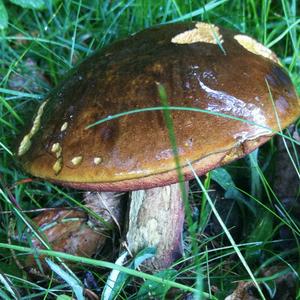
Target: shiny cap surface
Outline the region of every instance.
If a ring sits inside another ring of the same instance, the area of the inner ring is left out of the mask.
[[[178,181],[168,130],[161,110],[150,111],[127,115],[86,129],[88,125],[111,115],[138,109],[163,106],[157,88],[158,83],[164,86],[170,106],[201,109],[206,112],[170,110],[181,164],[186,179],[193,177],[187,162],[191,162],[199,176],[211,169],[246,155],[271,137],[278,126],[277,115],[282,129],[293,122],[300,114],[300,104],[290,79],[274,53],[249,37],[214,25],[190,22],[186,23],[163,25],[155,28],[147,29],[96,52],[75,68],[41,105],[31,125],[21,139],[19,147],[19,157],[26,171],[36,176],[78,188],[100,190],[133,190],[165,185]],[[214,113],[228,115],[245,121],[234,120]]]

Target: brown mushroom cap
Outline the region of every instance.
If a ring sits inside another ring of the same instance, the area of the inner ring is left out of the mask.
[[[91,124],[110,115],[141,108],[162,106],[156,83],[162,84],[166,90],[170,106],[198,108],[209,111],[205,113],[186,111],[171,111],[181,165],[186,179],[193,177],[187,163],[191,162],[199,175],[213,168],[242,157],[269,139],[274,134],[270,130],[244,122],[210,114],[217,112],[246,120],[274,130],[278,130],[277,114],[283,129],[300,115],[300,103],[289,77],[279,64],[275,54],[250,38],[223,28],[203,23],[183,23],[166,25],[145,30],[93,54],[72,71],[64,82],[54,91],[40,107],[31,127],[21,141],[18,152],[25,170],[33,175],[79,188],[103,190],[130,190],[148,188],[178,182],[172,150],[162,111],[150,111],[123,116],[86,129]]]

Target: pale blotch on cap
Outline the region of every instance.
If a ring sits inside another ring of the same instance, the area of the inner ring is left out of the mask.
[[[33,122],[33,125],[30,131],[27,135],[25,135],[20,144],[18,150],[18,156],[21,156],[25,154],[29,149],[31,145],[31,138],[36,134],[40,127],[41,123],[41,118],[43,114],[44,108],[48,101],[49,100],[45,100],[40,106],[38,110],[35,118]]]
[[[52,167],[55,173],[56,174],[57,174],[61,171],[63,164],[62,157],[59,157],[54,164],[53,167]]]
[[[95,165],[99,165],[102,161],[102,158],[100,157],[94,157],[93,161]]]
[[[77,157],[73,157],[71,160],[71,163],[75,166],[79,165],[82,161],[83,159],[83,157],[81,156],[75,156]]]
[[[68,122],[64,122],[63,125],[62,124],[60,131],[61,129],[61,133],[62,132],[66,130],[68,126]]]
[[[55,153],[57,158],[59,158],[61,156],[62,148],[59,143],[55,143],[52,145],[51,152]]]
[[[190,44],[200,42],[202,42],[214,44],[219,44],[223,43],[223,38],[219,31],[219,27],[218,27],[214,25],[202,22],[197,22],[194,29],[185,31],[185,32],[179,34],[172,38],[171,42],[173,43],[180,44]]]
[[[59,143],[54,143],[51,148],[51,152],[56,152],[61,148]]]
[[[279,60],[275,53],[254,39],[246,35],[238,34],[234,36],[234,39],[242,46],[247,50],[257,55],[260,55],[269,59],[273,61],[278,64],[280,64]]]

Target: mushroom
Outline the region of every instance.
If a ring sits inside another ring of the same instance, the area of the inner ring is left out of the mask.
[[[161,110],[149,108],[162,106],[157,83],[164,87],[169,105],[176,109],[170,110],[177,147],[179,162],[185,182],[194,177],[190,164],[199,176],[214,168],[231,162],[246,155],[270,139],[275,132],[294,122],[300,113],[300,105],[294,88],[288,75],[273,52],[250,37],[218,26],[200,22],[189,22],[164,25],[142,31],[96,52],[76,67],[40,106],[31,126],[21,140],[18,150],[18,155],[25,170],[32,175],[66,186],[103,193],[114,192],[109,195],[114,198],[114,193],[130,191],[130,201],[128,232],[126,237],[129,249],[134,253],[146,246],[157,246],[157,255],[151,262],[153,268],[163,268],[169,266],[182,252],[181,240],[184,212],[172,146],[169,139],[169,133]],[[128,111],[145,108],[149,110],[138,113],[130,114],[93,126],[88,126],[104,118]]]
[[[49,243],[55,251],[60,251],[75,255],[89,257],[98,252],[98,247],[104,244],[106,238],[104,234],[99,233],[88,225],[86,212],[69,209],[63,209],[57,208],[51,210],[45,211],[41,213],[33,219],[34,222],[44,235]],[[28,267],[30,273],[34,273],[38,272],[34,256],[29,255],[25,262],[25,267]],[[35,248],[42,248],[43,246],[39,240],[33,237],[32,239],[32,246]],[[47,270],[47,265],[43,263],[43,271]]]
[[[111,236],[110,231],[122,223],[124,206],[121,201],[122,194],[113,193],[87,193],[85,198],[87,207],[91,209],[100,216],[100,220],[90,215],[86,212],[73,209],[56,208],[44,211],[34,218],[33,221],[39,230],[39,234],[44,240],[53,250],[65,252],[74,255],[85,257],[92,257],[101,251],[106,245],[111,246],[107,242]],[[45,272],[50,271],[48,266],[40,256],[41,264],[36,263],[36,257],[29,255],[26,260],[24,265],[29,272],[36,275],[41,275]],[[40,239],[32,235],[31,241],[33,248],[45,248]],[[108,252],[108,258],[112,258],[118,250]],[[71,267],[76,268],[75,263]]]

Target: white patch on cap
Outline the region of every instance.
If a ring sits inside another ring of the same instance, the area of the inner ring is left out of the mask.
[[[41,119],[44,109],[45,106],[48,101],[48,100],[44,102],[43,102],[40,106],[38,110],[37,114],[33,122],[33,125],[30,132],[33,136],[37,131],[38,131],[40,127],[40,123]]]
[[[61,133],[62,132],[66,130],[68,126],[68,122],[64,122],[63,125],[62,124],[60,131],[61,129]]]
[[[22,140],[18,149],[18,155],[20,156],[26,153],[29,149],[31,145],[31,136],[32,135],[28,134],[24,136]]]
[[[55,153],[57,158],[59,158],[61,156],[62,148],[59,143],[55,143],[52,145],[51,152],[54,152]]]
[[[33,125],[29,133],[27,135],[26,134],[22,140],[18,149],[18,156],[21,156],[25,154],[29,149],[31,145],[31,138],[32,138],[34,134],[36,134],[40,127],[42,114],[43,114],[44,108],[48,100],[45,100],[40,106],[38,110],[35,118],[33,122]]]
[[[54,171],[56,175],[60,172],[63,166],[62,154],[62,148],[60,144],[61,143],[54,143],[51,148],[51,152],[55,153],[57,159],[52,168],[53,168]]]
[[[81,156],[75,156],[77,157],[73,157],[71,161],[71,163],[75,166],[79,165],[82,161],[83,159],[83,157]]]
[[[62,165],[62,157],[61,157],[57,159],[52,168],[53,168],[54,171],[56,175],[61,171],[63,163]]]
[[[99,165],[102,161],[102,158],[100,157],[94,157],[93,161],[95,165]]]
[[[280,64],[279,60],[275,53],[254,39],[246,35],[239,34],[234,36],[234,39],[242,46],[247,50],[257,55],[260,55],[273,61],[278,64]]]
[[[172,38],[171,42],[173,43],[180,44],[190,44],[198,42],[202,42],[214,44],[222,44],[223,42],[223,38],[219,31],[219,27],[218,27],[214,25],[202,22],[197,22],[194,29],[185,31],[185,32],[179,34]]]
[[[51,152],[56,152],[61,148],[59,143],[55,143],[52,145]]]

